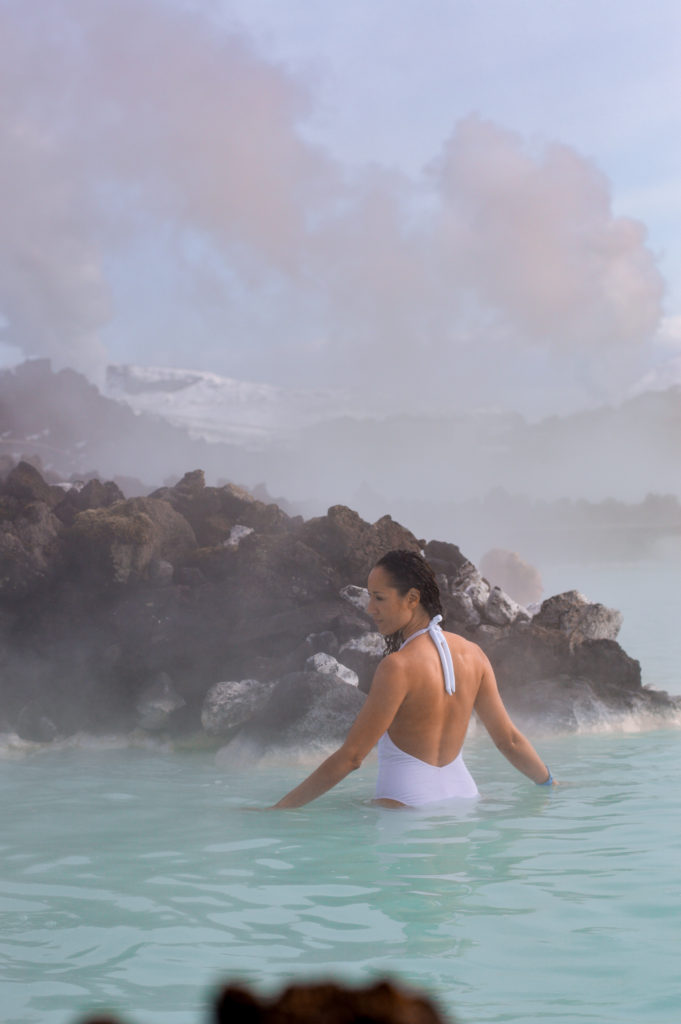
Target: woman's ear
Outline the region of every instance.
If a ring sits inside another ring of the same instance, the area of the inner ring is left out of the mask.
[[[420,602],[420,593],[416,588],[411,588],[407,594],[407,598],[409,606],[413,608]]]

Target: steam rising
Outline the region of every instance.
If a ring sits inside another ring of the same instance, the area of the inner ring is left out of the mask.
[[[304,83],[259,56],[245,37],[217,27],[209,18],[150,0],[96,4],[75,0],[36,5],[7,0],[0,7],[0,310],[8,324],[0,337],[24,351],[95,373],[105,360],[101,330],[116,330],[115,267],[151,247],[160,262],[139,267],[148,291],[138,297],[140,315],[156,305],[201,310],[202,363],[234,375],[288,384],[340,385],[374,411],[440,409],[494,403],[540,412],[618,395],[641,374],[649,342],[659,322],[663,286],[641,224],[612,215],[608,183],[591,163],[565,145],[530,148],[520,136],[475,116],[461,120],[418,182],[384,167],[350,172],[304,138],[304,125],[315,99]],[[181,285],[171,297],[154,295],[165,272]],[[179,363],[197,343],[185,337]]]

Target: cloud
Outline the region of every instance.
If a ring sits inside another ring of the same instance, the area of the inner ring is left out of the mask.
[[[534,152],[519,136],[474,116],[462,121],[431,168],[442,203],[437,235],[442,261],[451,265],[459,288],[470,293],[491,320],[500,345],[505,344],[515,354],[542,348],[560,372],[579,363],[588,376],[619,385],[633,370],[654,333],[660,319],[663,284],[641,223],[613,215],[608,182],[594,165],[567,146],[553,143]]]
[[[421,184],[378,168],[357,179],[342,221],[329,227],[317,241],[314,264],[327,302],[325,313],[326,346],[318,356],[333,367],[333,379],[350,385],[353,373],[381,410],[460,409],[483,405],[515,406],[540,412],[557,412],[556,394],[566,407],[619,397],[623,388],[639,376],[660,318],[663,283],[640,222],[613,215],[608,182],[593,164],[568,147],[557,144],[531,148],[522,137],[473,115],[459,122]]]
[[[306,91],[283,72],[256,57],[243,37],[213,31],[206,20],[152,3],[123,0],[99,5],[67,0],[30,9],[11,0],[0,7],[0,146],[6,155],[0,171],[0,215],[2,222],[0,308],[9,324],[4,339],[31,354],[50,354],[58,364],[71,363],[89,370],[103,354],[96,336],[113,312],[105,265],[141,234],[174,226],[167,235],[179,261],[192,243],[191,234],[206,232],[219,238],[226,259],[256,282],[264,270],[294,276],[308,221],[325,192],[331,164],[298,137],[297,125],[307,104]]]
[[[88,219],[81,168],[65,143],[55,122],[58,91],[51,90],[50,78],[60,73],[60,61],[55,58],[51,68],[40,69],[40,60],[46,57],[32,38],[34,19],[11,19],[4,13],[0,26],[0,203],[0,308],[6,321],[2,339],[29,354],[50,353],[58,363],[75,362],[92,371],[104,354],[97,341],[97,330],[109,318],[108,293]],[[35,80],[26,77],[35,72]]]
[[[304,138],[305,119],[315,110],[311,88],[259,55],[245,36],[219,28],[208,17],[156,2],[64,0],[38,6],[5,0],[0,7],[0,146],[9,156],[0,169],[0,310],[8,322],[5,341],[89,371],[105,358],[100,337],[135,319],[154,325],[152,307],[180,324],[203,318],[201,365],[225,371],[229,364],[255,379],[343,387],[379,411],[492,403],[523,406],[558,392],[569,403],[607,396],[638,376],[660,315],[662,283],[641,224],[612,214],[608,183],[591,163],[566,146],[529,147],[523,138],[476,116],[461,120],[421,180],[376,165],[351,172]],[[127,263],[138,277],[171,280],[182,284],[163,296],[114,288],[115,267]],[[160,265],[140,264],[139,252],[154,252],[154,238]]]

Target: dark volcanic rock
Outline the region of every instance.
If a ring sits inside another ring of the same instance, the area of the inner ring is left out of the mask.
[[[583,595],[576,591],[570,591],[549,598],[542,603],[539,613],[535,616],[534,621],[537,625],[560,630],[576,640],[615,640],[621,627],[622,617],[620,612],[606,607],[601,604],[590,603]]]
[[[51,512],[47,504],[41,501],[28,502],[9,496],[1,496],[0,501],[0,598],[21,599],[43,587],[52,580],[59,567],[61,554],[60,539],[62,524]]]
[[[73,487],[65,493],[63,498],[54,508],[55,515],[66,525],[71,525],[80,511],[91,509],[107,508],[119,501],[125,501],[125,495],[114,481],[102,482],[97,479],[92,479],[81,488]]]
[[[610,701],[626,698],[628,694],[641,691],[641,667],[639,662],[627,655],[616,641],[607,639],[587,640],[573,648],[574,670],[577,675],[586,676],[593,681],[597,690],[604,698],[608,697]]]
[[[667,694],[642,687],[640,664],[628,656],[616,642],[611,640],[588,640],[577,643],[564,632],[538,625],[533,621],[503,628],[481,627],[473,636],[490,658],[504,702],[512,713],[536,719],[541,717],[564,725],[569,721],[579,724],[594,720],[608,712],[648,711],[655,713],[678,710],[679,702]],[[575,706],[572,718],[565,709],[569,706]]]
[[[381,555],[392,548],[403,548],[416,551],[422,550],[419,542],[411,532],[392,520],[391,516],[384,516],[372,525],[367,523],[355,512],[345,506],[338,505],[329,508],[327,515],[310,520],[301,529],[301,540],[318,553],[335,569],[337,576],[337,585],[347,584],[364,585],[369,572]]]
[[[514,716],[526,727],[539,730],[549,728],[558,731],[575,731],[581,728],[589,728],[603,723],[611,714],[589,679],[572,675],[559,675],[545,679],[529,680],[508,699]]]
[[[47,484],[34,466],[24,463],[10,469],[0,491],[0,719],[40,742],[81,729],[144,728],[178,731],[197,727],[204,710],[208,731],[254,737],[260,743],[329,745],[342,739],[364,697],[358,688],[305,668],[311,655],[330,654],[358,675],[360,689],[367,690],[383,651],[364,609],[366,575],[377,559],[392,546],[418,550],[424,544],[388,516],[371,525],[342,505],[306,523],[231,486],[208,488],[199,469],[149,498],[123,499],[116,485],[95,480],[65,493]],[[454,545],[431,541],[425,549],[441,580],[447,627],[480,644],[490,657],[510,711],[541,713],[569,729],[606,709],[621,711],[649,708],[661,714],[678,706],[674,699],[641,686],[640,666],[615,643],[619,614],[571,593],[548,600],[533,621],[500,590],[494,589]],[[215,691],[215,680],[240,680],[217,685],[230,693]]]
[[[239,578],[241,597],[247,608],[253,605],[260,607],[275,602],[286,602],[289,607],[319,600],[338,599],[333,572],[322,554],[311,548],[295,530],[290,532],[265,535],[255,532],[247,536],[242,540],[230,561],[233,573]],[[315,625],[312,630],[319,631]]]
[[[310,656],[320,652],[324,652],[333,656],[337,655],[339,648],[339,643],[337,637],[332,631],[327,630],[319,633],[310,633],[306,638],[303,646],[305,653],[305,660]]]
[[[574,653],[568,637],[560,631],[550,630],[531,622],[514,627],[482,627],[475,632],[475,638],[492,662],[502,694],[506,700],[532,680],[570,676],[582,674],[574,671]]]
[[[318,601],[263,616],[251,616],[242,621],[232,640],[234,647],[243,651],[254,650],[261,656],[276,657],[301,648],[310,630],[315,633],[332,632],[341,644],[353,637],[367,631],[367,618],[342,602],[331,598],[325,601]],[[292,638],[301,639],[292,646]]]
[[[95,575],[104,583],[127,584],[147,579],[153,564],[162,558],[173,563],[185,561],[196,548],[196,541],[190,525],[167,502],[151,498],[135,498],[116,503],[108,508],[89,509],[78,514],[70,531],[70,538],[73,563],[86,575]]]
[[[451,578],[456,578],[467,568],[473,569],[474,567],[455,544],[433,540],[425,544],[424,555],[433,568],[436,574],[440,573]]]
[[[54,499],[53,490],[34,466],[25,461],[20,461],[9,473],[0,487],[0,494],[14,498],[21,502],[27,503],[42,502],[49,506],[55,503]]]
[[[203,470],[196,470],[188,473],[172,488],[162,488],[150,496],[168,501],[191,525],[199,546],[209,548],[230,542],[234,528],[240,526],[265,534],[282,532],[290,528],[290,519],[277,505],[264,503],[257,500],[244,489],[231,484],[220,487],[206,487]]]

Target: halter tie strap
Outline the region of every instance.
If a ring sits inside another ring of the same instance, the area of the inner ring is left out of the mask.
[[[437,648],[443,670],[445,689],[448,694],[453,694],[455,690],[455,674],[450,650],[443,632],[439,624],[442,620],[442,615],[438,614],[431,619],[428,626],[416,632],[407,638],[400,646],[400,650],[406,646],[409,642],[417,637],[428,633]]]

